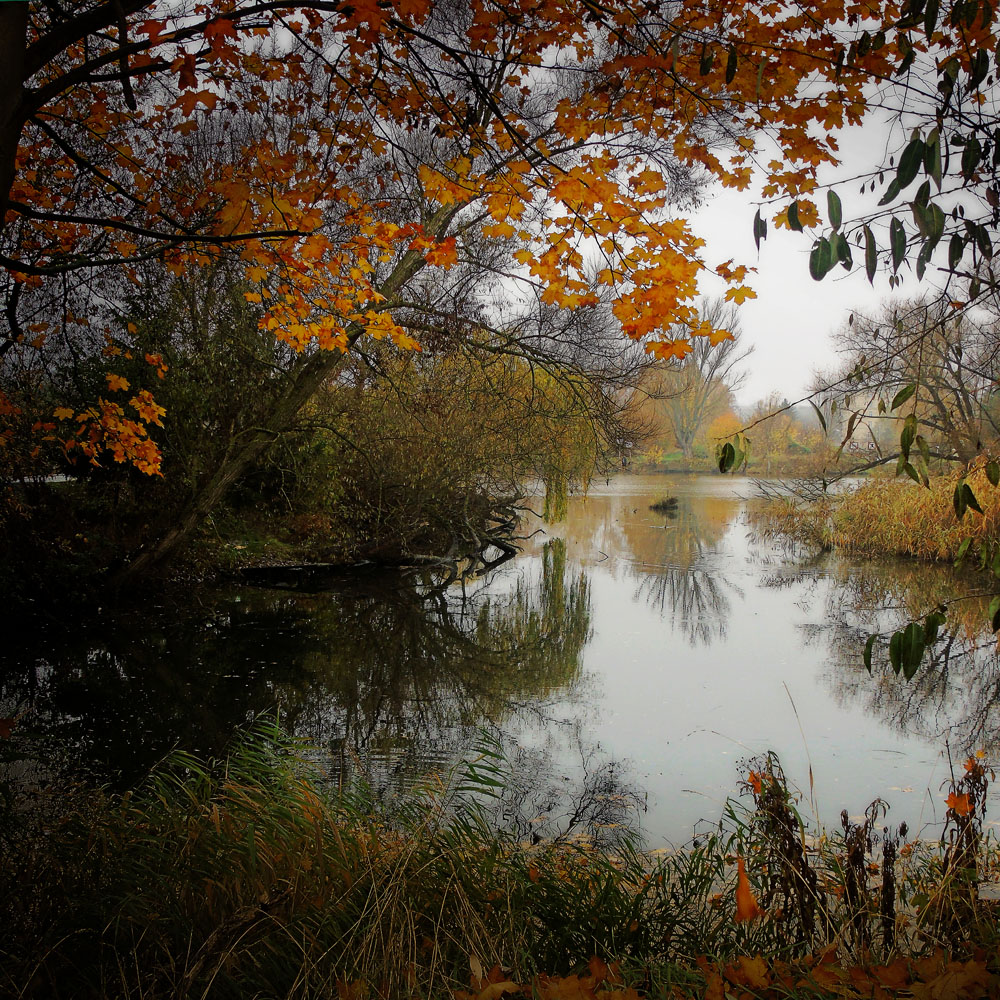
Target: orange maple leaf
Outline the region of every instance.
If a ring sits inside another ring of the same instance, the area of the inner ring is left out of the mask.
[[[188,89],[197,86],[196,63],[195,57],[193,53],[188,53],[183,56],[179,70],[179,76],[178,83],[181,89]]]
[[[223,39],[227,37],[238,38],[238,33],[232,20],[227,18],[221,18],[218,20],[207,24],[204,29],[204,35],[211,43],[218,39]]]
[[[647,351],[664,360],[675,358],[682,361],[693,349],[692,343],[685,339],[671,339],[647,344]]]
[[[761,917],[763,913],[752,891],[746,874],[744,861],[743,857],[738,857],[738,881],[736,891],[736,909],[734,917],[735,922],[741,922]]]
[[[970,796],[966,793],[960,794],[953,791],[945,801],[946,806],[958,816],[968,816],[971,812]]]
[[[738,304],[742,304],[747,298],[757,298],[756,292],[750,288],[745,286],[728,289],[725,295],[725,301],[734,301]]]
[[[127,379],[117,374],[107,373],[106,378],[109,391],[127,390],[130,384]]]

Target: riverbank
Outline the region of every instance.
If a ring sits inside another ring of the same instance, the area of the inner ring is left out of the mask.
[[[981,468],[966,476],[952,475],[932,478],[926,488],[906,479],[874,479],[844,493],[802,500],[792,493],[756,505],[750,512],[750,524],[764,537],[785,538],[826,551],[837,550],[866,557],[901,556],[931,561],[954,561],[967,554],[980,560],[983,566],[991,565],[1000,533],[1000,489],[992,485]],[[965,500],[963,518],[956,517],[956,492],[966,485],[974,501]]]
[[[743,800],[730,802],[716,830],[677,851],[645,853],[626,835],[609,848],[568,836],[536,843],[504,827],[490,807],[512,766],[486,741],[451,774],[429,780],[404,798],[376,803],[362,787],[334,795],[303,748],[271,726],[258,726],[219,763],[177,754],[132,793],[116,796],[78,781],[56,781],[45,790],[11,764],[32,747],[16,725],[1,742],[7,796],[0,826],[0,918],[6,930],[0,949],[0,993],[22,997],[479,997],[689,997],[991,995],[998,984],[996,911],[978,900],[979,882],[995,876],[995,850],[983,840],[982,819],[989,776],[985,762],[972,757],[949,791],[944,847],[909,840],[905,828],[882,830],[884,814],[874,803],[863,819],[822,835],[800,826],[798,801],[773,754],[747,763]]]

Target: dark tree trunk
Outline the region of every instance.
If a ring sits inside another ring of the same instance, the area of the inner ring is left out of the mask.
[[[17,152],[24,123],[23,118],[24,71],[27,36],[28,2],[0,3],[0,232],[4,226],[10,193],[15,177]]]
[[[320,352],[304,360],[292,379],[290,386],[276,401],[267,415],[258,425],[237,435],[218,467],[203,483],[192,501],[175,524],[168,529],[148,548],[119,571],[112,581],[117,588],[131,583],[169,561],[225,496],[228,491],[275,439],[290,427],[301,409],[341,364],[345,356],[339,352]]]

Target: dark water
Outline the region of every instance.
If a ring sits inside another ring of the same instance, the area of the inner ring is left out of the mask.
[[[0,679],[0,717],[17,716],[20,729],[71,745],[75,756],[122,786],[135,781],[173,746],[217,754],[237,728],[264,713],[311,739],[335,783],[361,773],[379,789],[402,788],[429,770],[442,770],[480,740],[483,728],[498,733],[514,763],[512,794],[524,812],[565,810],[575,788],[606,801],[625,786],[644,807],[643,827],[649,843],[686,840],[699,820],[715,821],[737,787],[740,760],[774,749],[802,791],[804,813],[835,824],[842,807],[857,815],[877,795],[892,804],[891,819],[918,829],[941,819],[948,765],[981,748],[995,760],[1000,732],[1000,667],[993,638],[980,632],[986,609],[979,600],[963,601],[932,664],[907,683],[883,668],[865,672],[860,653],[867,632],[889,628],[976,584],[947,569],[900,562],[874,564],[798,554],[755,540],[740,493],[751,492],[748,483],[714,477],[626,477],[571,501],[568,520],[531,539],[522,555],[484,579],[441,591],[426,579],[369,573],[315,594],[242,586],[193,592],[177,603],[58,629],[30,629],[8,639]],[[674,511],[655,515],[648,506],[666,494],[678,498]]]

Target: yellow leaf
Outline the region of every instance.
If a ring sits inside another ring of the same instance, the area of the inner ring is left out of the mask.
[[[748,298],[752,299],[757,297],[757,293],[747,286],[741,286],[727,290],[725,297],[725,301],[735,301],[738,305],[743,303]]]

